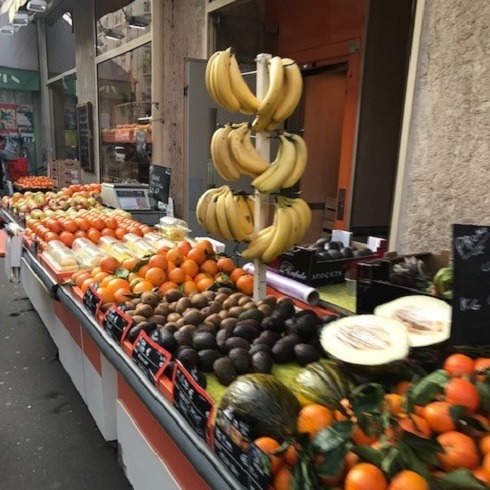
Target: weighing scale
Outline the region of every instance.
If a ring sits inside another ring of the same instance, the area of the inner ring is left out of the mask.
[[[131,213],[135,219],[145,224],[152,225],[156,224],[162,216],[162,212],[152,207],[153,199],[150,199],[148,184],[129,184],[103,183],[101,190],[102,203],[106,206],[117,209],[122,209]]]

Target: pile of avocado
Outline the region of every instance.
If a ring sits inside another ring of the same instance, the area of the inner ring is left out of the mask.
[[[315,250],[317,256],[325,260],[335,260],[366,257],[373,255],[373,251],[370,248],[360,249],[354,246],[350,247],[344,246],[340,241],[332,241],[330,237],[318,239],[316,242],[308,247]]]

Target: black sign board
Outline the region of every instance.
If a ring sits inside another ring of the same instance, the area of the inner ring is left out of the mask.
[[[89,171],[93,171],[93,162],[94,158],[93,149],[93,128],[92,105],[90,102],[76,106],[77,141],[78,147],[78,157],[81,167]]]
[[[133,322],[132,318],[125,314],[120,308],[116,306],[112,306],[105,315],[103,319],[103,327],[116,342],[116,343],[120,344],[122,340],[124,332],[132,326]]]
[[[451,341],[453,345],[490,345],[490,226],[454,225],[453,232],[454,278],[453,289],[453,311]]]
[[[271,461],[268,455],[254,444],[251,444],[249,454],[249,488],[256,490],[269,490],[271,483]]]
[[[214,407],[213,401],[203,388],[199,386],[193,376],[177,361],[174,368],[173,383],[174,406],[183,416],[196,433],[205,440],[208,441],[208,428],[210,419],[213,415]]]
[[[92,315],[96,316],[97,313],[102,302],[102,298],[98,295],[95,289],[90,285],[86,290],[83,297],[83,303],[85,307]]]
[[[245,487],[248,487],[249,477],[249,462],[250,440],[248,436],[249,430],[246,426],[232,415],[227,415],[220,409],[218,409],[215,422],[214,439],[214,446],[215,452],[220,460],[224,463],[237,480],[243,483]]]
[[[152,164],[150,165],[149,178],[149,195],[156,200],[165,204],[169,203],[168,202],[170,190],[170,184],[171,170],[170,168]]]
[[[171,357],[171,354],[148,337],[148,335],[143,331],[140,332],[134,344],[132,356],[133,360],[153,384],[156,384],[163,372]]]

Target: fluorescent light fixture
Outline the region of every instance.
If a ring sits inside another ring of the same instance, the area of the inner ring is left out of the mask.
[[[73,23],[71,14],[69,12],[65,12],[67,13],[63,14],[62,18],[68,25],[72,26]]]
[[[138,118],[138,122],[147,122],[152,120],[151,116],[146,116],[144,117],[140,117]]]
[[[10,25],[7,25],[0,28],[0,34],[5,35],[14,35],[18,30],[19,29],[14,26]]]
[[[131,16],[127,18],[128,20],[128,25],[130,28],[143,30],[147,28],[149,25],[149,21],[146,17],[142,16]]]
[[[14,16],[12,21],[12,25],[18,27],[23,27],[28,25],[29,23],[29,17],[27,13],[23,12],[17,12]]]
[[[116,40],[121,40],[126,36],[120,30],[114,29],[104,29],[104,34],[107,39]]]
[[[27,4],[27,9],[28,11],[37,12],[45,12],[47,8],[47,4],[46,0],[30,0]]]

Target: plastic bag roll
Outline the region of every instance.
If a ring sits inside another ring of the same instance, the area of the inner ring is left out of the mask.
[[[266,281],[269,286],[286,295],[311,305],[316,305],[319,300],[319,295],[316,289],[280,275],[268,270],[266,272]],[[243,267],[248,273],[253,274],[254,270],[254,265],[251,263],[247,263]]]

